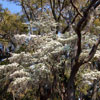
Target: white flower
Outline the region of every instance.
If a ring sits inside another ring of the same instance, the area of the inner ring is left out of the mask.
[[[20,83],[25,82],[31,80],[29,77],[24,77],[20,78],[16,78],[15,81],[12,82],[13,85],[20,84]]]

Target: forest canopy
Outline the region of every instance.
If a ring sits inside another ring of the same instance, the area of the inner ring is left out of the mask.
[[[100,44],[100,0],[4,0],[6,1],[15,3],[17,5],[21,6],[22,10],[21,13],[13,14],[7,9],[3,9],[1,4],[0,7],[0,87],[1,85],[0,94],[0,100],[99,100],[100,96]]]

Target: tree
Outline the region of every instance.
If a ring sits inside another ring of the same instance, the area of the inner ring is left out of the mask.
[[[32,92],[32,96],[31,97],[35,99],[38,98],[41,100],[45,100],[49,99],[54,100],[54,99],[69,100],[75,100],[81,97],[82,99],[86,99],[86,95],[85,94],[80,86],[84,86],[85,88],[84,81],[84,77],[81,76],[81,70],[85,68],[85,66],[89,66],[91,70],[91,66],[95,61],[95,59],[99,59],[100,58],[98,49],[100,42],[100,38],[98,34],[95,35],[91,33],[88,30],[93,27],[97,29],[97,26],[91,24],[95,24],[95,20],[97,16],[98,18],[97,9],[99,8],[100,0],[90,0],[92,1],[84,0],[75,0],[77,1],[69,0],[71,1],[63,0],[50,0],[50,2],[36,1],[31,2],[31,6],[29,5],[27,0],[22,0],[20,1],[16,1],[23,5],[23,8],[26,14],[28,20],[28,16],[31,23],[32,27],[38,28],[39,26],[40,33],[48,32],[47,33],[49,34],[29,35],[31,36],[25,35],[14,35],[16,45],[22,45],[17,47],[19,47],[19,48],[24,46],[26,47],[22,50],[28,53],[22,53],[21,51],[17,52],[20,54],[12,54],[12,57],[9,58],[9,63],[17,62],[16,63],[21,67],[17,68],[16,67],[17,73],[14,69],[12,73],[9,69],[8,72],[8,81],[10,78],[13,80],[6,82],[9,83],[4,86],[5,87],[7,86],[6,92],[8,90],[7,89],[13,94],[16,99],[22,99],[27,94],[31,91]],[[57,31],[61,30],[62,33],[63,33],[64,30],[62,29],[63,25],[60,25],[62,20],[65,21],[62,23],[66,24],[65,20],[63,16],[67,14],[71,15],[69,14],[70,11],[73,16],[68,18],[68,22],[65,28],[65,32],[67,30],[66,34],[62,34],[61,33],[61,37],[57,36],[57,34],[54,34],[55,31],[52,31],[52,27]],[[94,83],[93,87],[93,91],[91,95],[91,99],[95,100],[98,93],[98,89],[97,86],[98,82],[93,79]],[[37,18],[31,15],[29,12],[33,11],[34,7],[36,12],[38,12],[38,9],[41,15],[36,14]],[[95,76],[92,77],[92,74],[86,74],[86,76],[91,75],[91,77],[97,79],[96,76],[98,77],[99,72],[95,72]],[[50,9],[44,11],[44,7],[48,5],[46,4],[49,4]],[[3,66],[1,66],[1,72],[6,69],[9,67]],[[16,92],[16,87],[20,85],[20,90],[17,90],[20,92]],[[27,88],[22,86],[24,83],[23,79],[24,81],[25,79],[25,86],[29,87],[28,91]],[[81,84],[76,81],[80,81],[79,76],[82,77]],[[3,76],[6,77],[5,74],[1,73],[1,80]],[[12,64],[8,65],[12,70]],[[89,90],[89,85],[87,90],[85,91],[90,91],[91,89]],[[26,98],[30,98],[30,94],[29,96],[28,94]],[[27,50],[27,48],[31,49],[34,51]],[[66,10],[66,8],[69,8],[69,12]],[[22,73],[24,73],[25,74],[21,77]],[[19,83],[15,83],[19,80],[20,80]],[[40,11],[39,8],[43,8]],[[47,27],[48,31],[45,31]],[[84,72],[82,75],[85,76]],[[81,4],[80,2],[85,2]],[[32,6],[32,10],[30,10],[31,8]],[[16,74],[18,74],[18,78],[17,76]],[[69,30],[66,29],[68,28]],[[10,77],[13,76],[15,77]],[[91,84],[93,83],[92,81]]]
[[[28,31],[27,24],[26,26],[22,20],[21,22],[21,16],[20,16],[16,14],[11,14],[10,11],[9,11],[6,9],[2,9],[2,11],[0,13],[1,17],[0,15],[1,22],[0,27],[0,34],[2,37],[4,39],[10,42],[12,42],[12,38],[14,34],[19,34],[20,33],[21,34],[26,33],[26,35]]]

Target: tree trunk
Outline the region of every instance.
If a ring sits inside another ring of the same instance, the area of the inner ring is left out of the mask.
[[[70,81],[68,84],[67,91],[67,98],[66,96],[65,100],[75,100],[75,86],[74,81]]]
[[[68,84],[67,85],[65,99],[63,100],[75,100],[75,85],[74,80],[77,73],[81,65],[81,64],[77,62],[72,68],[72,69],[69,80],[68,79]]]
[[[95,80],[94,83],[93,91],[92,95],[91,100],[96,100],[97,94],[97,80]]]

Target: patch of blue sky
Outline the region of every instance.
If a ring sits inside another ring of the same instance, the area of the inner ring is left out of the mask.
[[[17,13],[21,12],[21,7],[20,6],[15,4],[15,3],[2,0],[0,0],[0,5],[1,3],[3,8],[5,8],[3,9],[8,8],[9,11],[11,11],[11,13]]]
[[[58,37],[62,37],[60,36],[62,35],[60,31],[58,33]]]

